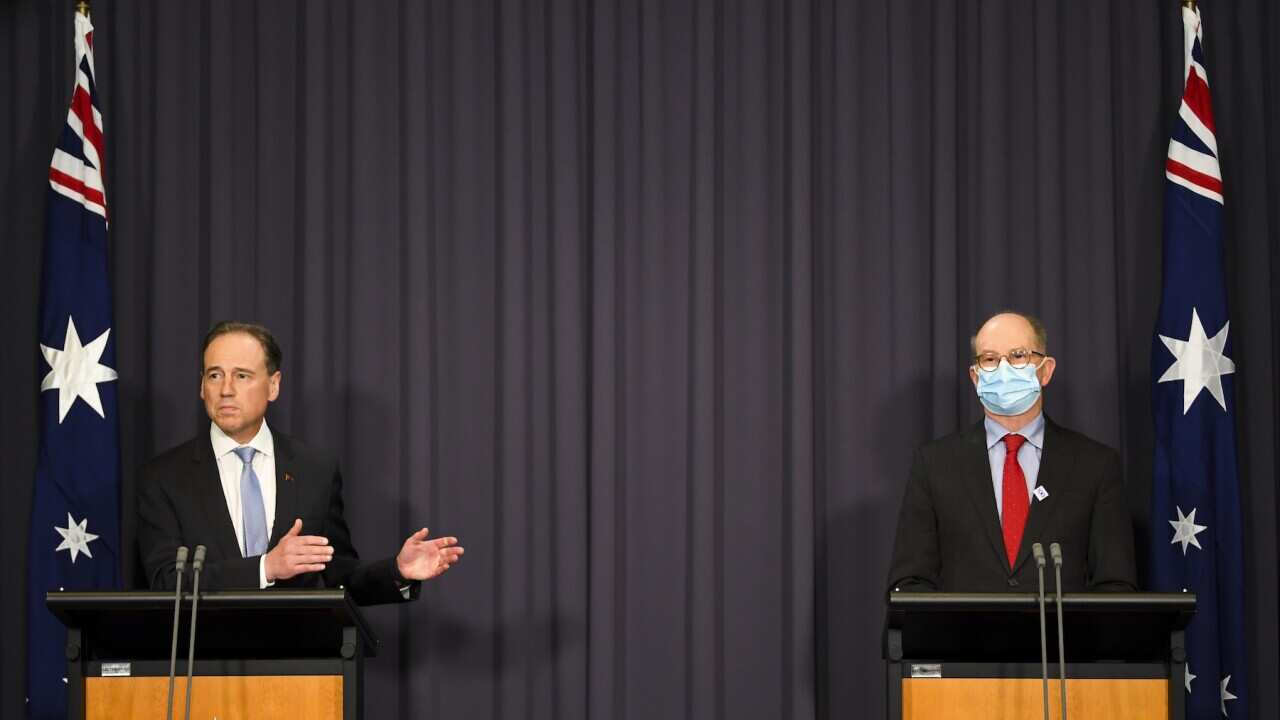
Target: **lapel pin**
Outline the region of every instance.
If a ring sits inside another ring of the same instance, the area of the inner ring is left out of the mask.
[[[1034,496],[1040,501],[1044,501],[1049,495],[1048,491],[1042,486],[1037,486],[1033,492]]]
[[[292,473],[286,472],[283,475],[285,481],[290,483],[293,479]]]

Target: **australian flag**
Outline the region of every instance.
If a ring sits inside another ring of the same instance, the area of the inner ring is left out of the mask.
[[[65,630],[45,606],[46,591],[118,587],[120,572],[120,473],[115,350],[107,249],[107,207],[103,177],[104,142],[95,81],[92,26],[86,14],[75,15],[75,80],[67,118],[50,163],[46,234],[43,250],[39,316],[41,380],[39,410],[39,443],[30,528],[28,570],[28,717],[38,719],[65,717],[67,704]]]
[[[1235,373],[1224,271],[1223,190],[1198,9],[1184,8],[1184,90],[1168,150],[1163,253],[1163,289],[1153,345],[1152,365],[1155,448],[1152,505],[1151,577],[1154,590],[1195,592],[1198,610],[1187,632],[1187,717],[1198,720],[1249,718],[1249,695],[1246,680],[1243,611],[1242,527],[1237,473],[1233,381]]]

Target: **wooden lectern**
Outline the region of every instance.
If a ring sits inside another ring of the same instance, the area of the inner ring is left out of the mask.
[[[197,624],[191,718],[227,720],[293,718],[324,720],[353,720],[362,718],[363,659],[376,654],[378,643],[358,609],[343,590],[252,590],[201,592]],[[174,594],[169,592],[125,592],[48,592],[45,604],[67,627],[69,719],[165,718]],[[187,593],[182,603],[173,715],[181,719],[185,710],[187,645],[191,598]]]
[[[887,664],[887,717],[891,720],[917,720],[931,718],[998,720],[1040,718],[1043,714],[1038,596],[1031,594],[893,593],[889,597],[884,651]],[[1184,631],[1196,607],[1193,593],[1090,593],[1064,595],[1063,608],[1067,687],[1067,710],[1069,719],[1122,718],[1133,720],[1185,720],[1185,658]],[[1058,671],[1057,618],[1053,596],[1047,597],[1046,634],[1049,663],[1049,717],[1060,720]]]

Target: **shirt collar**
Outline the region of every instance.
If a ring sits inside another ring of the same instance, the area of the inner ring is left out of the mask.
[[[1043,444],[1045,425],[1044,415],[1041,411],[1030,422],[1014,433],[1023,436],[1034,447],[1038,450],[1043,450]],[[984,418],[984,425],[986,436],[986,445],[989,450],[997,444],[1005,435],[1010,434],[1008,430],[993,420],[989,416]]]
[[[215,458],[221,458],[242,445],[223,432],[215,423],[210,422],[210,438]],[[269,457],[274,455],[274,446],[273,437],[264,418],[259,430],[255,436],[243,446],[253,447],[257,451]]]

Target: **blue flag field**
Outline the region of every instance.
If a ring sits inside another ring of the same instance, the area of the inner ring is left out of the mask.
[[[112,302],[108,274],[106,193],[103,181],[104,142],[95,81],[92,26],[88,17],[77,13],[75,29],[76,71],[69,111],[50,162],[46,233],[44,238],[38,327],[42,376],[39,407],[39,440],[28,553],[28,717],[40,720],[65,717],[67,703],[65,630],[45,607],[45,593],[50,590],[113,589],[120,585],[120,469],[116,370]]]
[[[1225,279],[1223,225],[1224,193],[1198,11],[1184,7],[1184,91],[1167,156],[1162,296],[1153,340],[1152,389],[1156,444],[1152,498],[1151,590],[1196,593],[1198,609],[1187,631],[1187,717],[1194,720],[1249,718],[1243,618],[1242,527],[1236,457],[1234,378],[1235,369]]]

